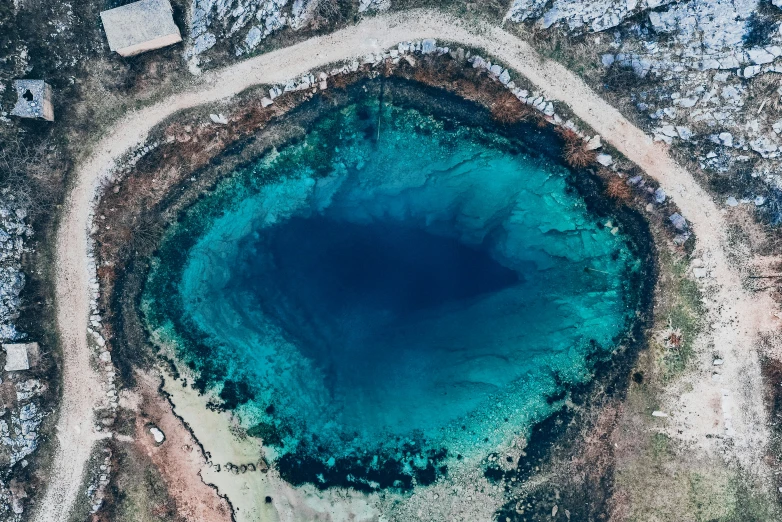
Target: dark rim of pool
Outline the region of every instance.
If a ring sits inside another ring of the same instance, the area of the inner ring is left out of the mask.
[[[376,93],[383,89],[383,95],[398,105],[441,117],[447,126],[473,125],[512,139],[515,148],[508,150],[512,154],[524,154],[560,161],[562,140],[549,128],[541,128],[530,121],[500,128],[491,119],[487,111],[444,91],[393,78],[382,80],[370,80],[348,87],[345,93],[326,103],[318,98],[297,108],[285,119],[311,126],[317,121],[318,115],[350,102],[351,97]],[[398,459],[390,457],[371,469],[354,458],[342,457],[327,465],[323,460],[313,456],[319,450],[305,445],[298,451],[287,452],[277,463],[283,476],[294,484],[309,482],[323,488],[338,485],[366,490],[389,487],[405,490],[415,485],[431,483],[447,471],[447,451],[443,448],[429,448],[428,464],[412,473],[403,470],[403,463]],[[584,171],[573,174],[568,180],[568,189],[578,193],[585,201],[589,212],[599,219],[610,217],[619,220],[628,234],[635,256],[643,261],[646,274],[635,288],[640,311],[647,311],[650,305],[653,279],[647,276],[654,270],[651,242],[646,221],[634,211],[616,206],[602,197],[599,181]],[[633,322],[621,343],[626,348],[609,360],[592,360],[595,378],[587,384],[580,384],[567,392],[572,396],[584,401],[597,381],[612,383],[611,387],[621,392],[622,371],[630,365],[642,343],[644,319]],[[218,408],[232,408],[249,399],[247,389],[239,382],[228,382],[222,392],[223,403],[213,405]],[[544,448],[562,434],[546,428],[548,421],[543,421],[534,428],[532,437],[536,447]],[[426,445],[426,441],[400,442],[399,449],[402,455],[411,453]],[[258,433],[262,432],[267,441],[281,435],[268,428],[260,427]],[[528,451],[528,461],[542,458],[546,451]],[[203,389],[208,385],[209,377],[202,375],[195,385]],[[198,350],[199,338],[192,338],[194,349]],[[266,406],[266,412],[275,412],[272,404]],[[231,147],[242,149],[241,144]],[[194,233],[192,242],[198,238]]]

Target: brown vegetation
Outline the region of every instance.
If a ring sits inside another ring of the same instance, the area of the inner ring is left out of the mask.
[[[622,405],[615,403],[607,403],[596,413],[597,419],[591,419],[593,424],[585,434],[580,446],[580,451],[575,454],[571,462],[573,469],[573,478],[580,482],[588,488],[598,488],[605,485],[605,481],[612,476],[614,463],[613,454],[615,431],[617,420],[622,414]]]
[[[782,88],[782,82],[779,74],[770,73],[756,77],[750,85],[751,96],[750,100],[753,105],[761,106],[774,114],[779,114],[782,110],[782,96],[778,89]],[[757,112],[760,107],[756,109],[753,107],[752,111]]]
[[[511,93],[506,91],[498,97],[491,105],[490,109],[492,117],[501,124],[508,125],[524,121],[530,118],[532,114],[531,109],[520,101]]]
[[[666,340],[666,344],[670,347],[675,349],[679,349],[682,345],[683,337],[679,329],[671,332],[667,335]]]
[[[557,127],[556,130],[564,140],[563,151],[563,157],[570,166],[576,168],[584,168],[594,163],[596,158],[596,151],[587,149],[587,144],[583,139],[570,129],[562,127]]]
[[[323,18],[326,23],[333,21],[341,21],[345,18],[347,14],[345,11],[345,4],[339,0],[317,0],[314,4],[314,15]]]
[[[21,203],[20,207],[29,209],[34,216],[38,216],[50,210],[52,205],[60,198],[63,185],[63,174],[65,166],[60,155],[47,139],[37,140],[31,140],[34,145],[27,145],[19,133],[12,136],[0,136],[0,189],[8,188],[12,190],[15,198]]]
[[[416,59],[416,67],[406,62],[400,62],[398,72],[400,76],[414,80],[419,83],[452,92],[463,98],[477,103],[489,109],[493,118],[500,123],[509,124],[520,122],[535,116],[535,112],[521,102],[500,83],[489,77],[485,71],[465,66],[465,62],[457,59],[445,57],[438,59],[429,55]],[[547,123],[544,119],[540,118],[542,122]]]
[[[351,74],[339,74],[339,75],[328,77],[328,84],[330,88],[345,89],[349,85],[355,81],[355,75]]]
[[[625,179],[614,176],[607,181],[605,192],[606,196],[612,199],[622,202],[627,202],[631,200],[632,196],[632,190],[627,184]]]
[[[586,148],[586,145],[583,141],[579,143],[567,143],[564,147],[564,151],[563,156],[566,162],[571,166],[575,168],[584,168],[594,163],[596,156],[595,152]]]

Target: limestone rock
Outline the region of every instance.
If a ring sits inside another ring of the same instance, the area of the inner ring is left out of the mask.
[[[424,54],[429,54],[434,52],[436,48],[436,40],[432,39],[424,39],[421,44],[421,52]]]
[[[598,149],[602,147],[601,139],[600,135],[596,135],[591,138],[588,141],[586,145],[586,149],[589,150],[594,150]]]
[[[210,118],[214,123],[221,124],[227,124],[228,120],[221,114],[210,114]]]
[[[158,428],[154,426],[149,428],[149,430],[157,444],[161,444],[165,441],[165,436],[163,432]]]
[[[673,224],[674,228],[679,231],[686,231],[688,228],[688,226],[685,218],[678,213],[674,213],[669,217],[669,221]]]
[[[600,164],[604,166],[610,166],[613,162],[611,155],[607,154],[598,154],[596,158],[596,161]]]

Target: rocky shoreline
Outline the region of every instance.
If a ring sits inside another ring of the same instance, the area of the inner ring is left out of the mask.
[[[400,47],[390,52],[386,56],[380,55],[366,58],[363,65],[356,62],[339,68],[333,69],[331,74],[326,73],[326,77],[316,81],[314,75],[302,78],[299,82],[294,82],[278,87],[273,87],[268,96],[261,96],[260,100],[256,99],[260,110],[268,109],[272,110],[282,102],[287,107],[290,102],[286,101],[286,96],[304,95],[304,98],[308,98],[313,87],[317,90],[321,81],[325,81],[328,89],[333,89],[336,80],[325,79],[333,77],[339,78],[340,75],[349,75],[352,81],[356,81],[363,75],[371,72],[373,67],[379,67],[389,62],[398,64],[402,61],[403,53],[412,48],[415,52],[416,44],[401,44]],[[485,70],[484,79],[486,90],[495,94],[509,88],[515,91],[515,95],[524,99],[526,104],[543,109],[542,118],[560,122],[566,124],[568,128],[576,128],[573,122],[564,123],[560,116],[553,113],[553,106],[537,95],[533,95],[511,82],[508,72],[489,63],[482,59],[472,59],[470,69],[477,71]],[[428,64],[431,74],[438,67],[442,67],[442,61],[448,62],[459,59],[459,54],[464,52],[459,50],[451,52],[444,48],[439,48],[432,42],[420,42],[417,48],[428,51],[421,58],[430,58],[433,63]],[[636,190],[643,203],[644,211],[649,212],[649,206],[653,207],[662,203],[670,205],[665,199],[664,195],[660,196],[659,192],[655,190],[653,185],[648,189],[638,176],[627,176],[628,186],[636,186]],[[119,197],[115,198],[111,194],[121,194],[124,199],[130,195],[128,185],[132,180],[117,178],[115,188],[106,192],[96,213],[97,216],[110,215],[111,208],[118,204]],[[153,143],[164,143],[161,147],[162,153],[170,161],[174,160],[176,156],[166,149],[165,143],[179,143],[186,144],[193,139],[188,137],[181,131],[188,128],[187,124],[174,124],[169,126],[168,138],[164,138],[165,134],[155,139]],[[130,308],[120,302],[128,299],[127,295],[123,298],[116,294],[107,293],[104,289],[104,293],[101,297],[101,306],[114,310],[121,308],[127,312]],[[143,154],[141,162],[134,158],[133,163],[144,169],[153,169],[157,172],[164,168],[165,160],[156,165],[154,153],[149,155]],[[664,215],[656,218],[656,226],[668,231],[672,240],[677,234],[682,235]],[[110,244],[102,241],[103,234],[97,234],[97,238],[101,254],[101,265],[105,265],[112,266],[117,262],[108,257],[104,257]],[[178,190],[180,195],[186,191],[197,197],[198,192],[206,189],[213,182],[207,182],[203,184],[197,184],[185,190],[180,186]],[[118,281],[109,276],[102,283],[109,282],[110,284],[102,287],[111,289],[116,284],[127,291],[125,282]],[[247,117],[242,117],[232,114],[226,117],[220,114],[217,119],[231,121],[241,121]],[[227,167],[222,160],[217,171],[226,173],[230,171],[230,161]],[[424,83],[434,84],[445,81],[444,77],[437,79],[437,74],[432,74],[435,79]],[[192,178],[187,178],[188,174],[184,173],[179,179],[183,181],[192,181],[198,179],[200,175]],[[136,175],[130,167],[126,167],[127,177],[132,178]],[[125,335],[120,333],[117,340],[122,344],[126,343],[128,339],[122,340]],[[213,123],[219,136],[221,123]],[[131,266],[146,266],[138,261],[131,262]],[[487,98],[482,98],[481,103],[489,103],[484,100],[490,100],[492,95]],[[115,320],[119,317],[109,312],[109,316]],[[134,286],[139,284],[140,280],[136,275]],[[114,225],[104,225],[107,230]],[[127,317],[123,317],[122,323],[127,322]],[[172,202],[168,199],[164,198],[168,205]],[[545,441],[542,445],[550,444],[551,441]],[[150,152],[155,148],[153,147],[144,152]],[[422,78],[422,74],[418,74],[418,80]],[[231,161],[241,161],[241,157]],[[677,214],[673,208],[671,215]],[[131,295],[130,299],[131,303],[135,299]],[[268,101],[273,99],[275,100],[273,104]],[[686,225],[681,225],[686,232]],[[278,94],[286,94],[280,98]],[[117,219],[115,213],[112,219]],[[654,211],[655,216],[660,215]],[[151,251],[148,246],[146,251]],[[200,172],[206,172],[203,168]],[[237,149],[233,146],[232,151]],[[106,295],[112,296],[107,299]],[[189,128],[196,128],[191,125]],[[409,60],[404,61],[409,64]],[[216,118],[211,118],[213,122]],[[181,208],[181,204],[176,206]],[[109,324],[113,322],[111,318]],[[172,187],[177,186],[173,183]],[[493,85],[497,87],[488,87]],[[149,176],[149,173],[143,175]]]

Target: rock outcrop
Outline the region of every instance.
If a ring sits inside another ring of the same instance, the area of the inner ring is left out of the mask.
[[[14,325],[14,321],[19,317],[20,295],[26,279],[21,271],[21,262],[22,256],[26,250],[25,240],[33,234],[32,228],[25,222],[28,213],[16,203],[11,194],[2,194],[0,198],[0,341],[13,341],[21,337]]]
[[[758,0],[693,0],[678,2],[651,0],[601,0],[594,2],[555,0],[553,4],[535,0],[516,0],[507,15],[514,21],[538,24],[546,29],[556,25],[572,33],[607,32],[590,38],[603,51],[600,60],[607,75],[633,71],[636,81],[625,80],[612,87],[618,96],[630,99],[647,122],[647,130],[657,141],[687,146],[703,171],[721,176],[748,175],[753,188],[733,199],[739,204],[751,204],[768,213],[774,223],[782,221],[782,177],[779,173],[782,166],[782,88],[775,78],[782,72],[781,2],[762,3]]]

